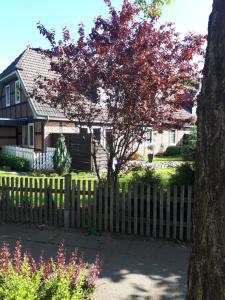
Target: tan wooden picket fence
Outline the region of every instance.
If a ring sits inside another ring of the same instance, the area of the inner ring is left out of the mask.
[[[139,184],[130,186],[124,185],[115,188],[112,184],[106,183],[103,186],[96,181],[78,181],[72,180],[69,174],[65,179],[51,178],[22,178],[17,177],[7,178],[2,178],[0,182],[0,220],[4,222],[11,222],[37,224],[43,224],[53,226],[68,228],[84,228],[93,232],[115,232],[123,234],[130,234],[150,237],[149,236],[169,239],[190,240],[192,236],[191,217],[193,198],[193,192],[192,187],[162,186],[151,186],[147,184]]]

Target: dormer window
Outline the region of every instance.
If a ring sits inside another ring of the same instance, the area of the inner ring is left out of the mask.
[[[16,81],[15,82],[15,104],[16,104],[20,103],[21,99],[20,90],[20,81],[18,80]]]
[[[7,85],[5,88],[5,95],[6,103],[6,107],[9,107],[10,105],[10,85]]]

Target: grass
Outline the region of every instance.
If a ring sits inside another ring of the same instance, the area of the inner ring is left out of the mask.
[[[154,157],[154,158],[153,162],[156,163],[166,162],[175,161],[185,161],[183,157]]]
[[[38,182],[38,186],[41,179],[46,179],[49,183],[52,178],[53,189],[54,188],[55,180],[56,179],[60,180],[65,178],[61,176],[54,177],[46,176],[45,177],[37,176],[25,175],[20,173],[7,171],[0,171],[0,179],[4,177],[6,178],[11,177],[16,177],[23,178],[23,181],[25,181],[25,178],[28,178],[28,184],[29,186],[29,181],[31,178],[34,182],[35,178]],[[72,172],[72,179],[76,181],[80,180],[81,181],[86,181],[85,185],[87,190],[88,181],[92,182],[91,186],[93,187],[93,181],[97,181],[97,177],[94,173],[82,172]],[[155,169],[155,173],[161,176],[162,184],[168,184],[169,182],[170,177],[175,173],[175,169],[173,168],[166,168],[162,169]],[[119,178],[119,181],[121,185],[123,184],[128,185],[132,178],[133,172],[129,172],[128,174],[121,174]],[[137,172],[141,175],[145,171],[139,171]],[[82,188],[82,183],[81,185],[81,190]],[[2,179],[0,182],[1,183]]]

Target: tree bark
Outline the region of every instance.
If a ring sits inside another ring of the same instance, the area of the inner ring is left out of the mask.
[[[193,225],[194,237],[190,259],[188,277],[188,289],[187,300],[218,300],[225,299],[225,0],[213,0],[213,9],[209,19],[208,32],[208,44],[206,54],[206,59],[203,74],[202,90],[198,98],[198,103],[197,114],[198,118],[197,125],[198,129],[197,150],[195,198],[194,208]]]

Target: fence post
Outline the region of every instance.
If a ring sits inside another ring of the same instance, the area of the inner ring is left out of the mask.
[[[64,227],[67,231],[69,227],[69,210],[70,206],[71,190],[71,186],[72,178],[71,174],[67,174],[65,177],[65,190],[64,207]]]

